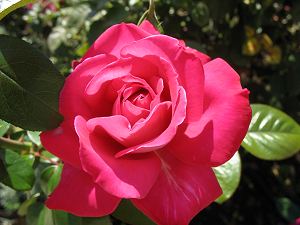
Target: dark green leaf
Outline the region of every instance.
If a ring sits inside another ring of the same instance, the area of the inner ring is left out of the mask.
[[[0,137],[2,137],[8,130],[10,126],[11,125],[2,120],[0,120]]]
[[[279,212],[282,216],[284,218],[288,221],[292,223],[293,222],[298,218],[300,217],[300,207],[298,206],[294,203],[288,198],[278,198],[276,201],[276,205]]]
[[[58,184],[59,183],[62,170],[62,166],[60,165],[52,165],[48,167],[47,167],[42,171],[41,176],[41,185],[42,189],[46,194],[50,194]]]
[[[13,0],[7,1],[9,0],[5,0],[0,2],[0,20],[6,16],[6,15],[15,10],[18,8],[22,7],[30,3],[35,1],[33,0]]]
[[[0,152],[0,157],[4,166],[6,172],[5,172],[3,177],[1,177],[2,182],[16,190],[20,190],[22,191],[31,189],[34,183],[35,177],[34,175],[34,171],[29,160],[25,159],[21,156],[15,152],[10,150],[4,150]]]
[[[44,55],[27,43],[19,39],[3,35],[0,35],[0,116],[3,119],[15,125],[28,130],[45,130],[54,128],[58,126],[62,119],[61,115],[58,112],[58,101],[59,93],[63,85],[64,79],[50,61]]]
[[[279,110],[269,106],[260,104],[252,104],[252,120],[247,134],[243,141],[242,146],[248,151],[255,156],[262,159],[269,160],[281,160],[290,157],[300,150],[300,126],[293,119],[283,112]]]
[[[218,167],[213,168],[216,176],[221,187],[223,191],[223,193],[216,201],[216,202],[221,204],[231,198],[231,197],[234,193],[239,185],[241,173],[241,162],[240,157],[238,151],[229,161],[222,165]]]
[[[28,209],[31,205],[35,203],[40,195],[41,194],[37,193],[36,194],[32,196],[22,203],[18,210],[18,215],[23,216],[25,216],[27,213]]]
[[[198,2],[193,8],[191,12],[191,15],[194,22],[200,26],[203,26],[207,24],[209,20],[209,10],[206,4],[202,2]]]
[[[148,225],[155,225],[155,223],[153,222],[141,212],[135,208],[133,204],[128,200],[122,200],[115,212],[112,215],[123,222],[135,225],[141,225],[139,224]]]

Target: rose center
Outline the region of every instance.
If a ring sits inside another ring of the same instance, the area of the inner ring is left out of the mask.
[[[151,98],[151,97],[149,93],[146,89],[142,88],[139,89],[127,98],[127,100],[131,102],[135,106],[143,108],[148,109],[150,108]]]

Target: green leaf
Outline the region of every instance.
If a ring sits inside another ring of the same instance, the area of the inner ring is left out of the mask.
[[[31,154],[24,154],[26,155],[21,155],[21,156],[28,164],[29,165],[32,167],[34,163],[35,159],[35,156]]]
[[[280,198],[276,199],[276,205],[279,212],[282,216],[284,218],[288,221],[292,223],[293,222],[298,218],[299,218],[300,214],[300,207],[294,203],[288,198],[283,197],[285,198]]]
[[[107,11],[107,15],[105,20],[98,20],[91,24],[90,30],[87,36],[89,44],[93,44],[94,42],[99,36],[103,31],[114,24],[120,23],[120,22],[125,20],[129,15],[129,13],[124,7],[124,6],[118,3],[115,3],[113,7]]]
[[[155,223],[153,222],[141,212],[135,208],[133,204],[128,200],[122,200],[118,207],[112,215],[113,216],[121,221],[129,224],[138,225],[142,224],[145,225],[155,225]]]
[[[42,145],[41,144],[40,137],[40,133],[42,132],[34,131],[27,131],[27,134],[29,138],[32,142],[38,146]]]
[[[1,183],[0,184],[0,205],[4,207],[7,212],[7,210],[12,211],[14,211],[18,209],[20,205],[20,201],[18,192],[7,186]]]
[[[62,120],[62,116],[58,112],[58,103],[59,93],[64,83],[64,79],[50,61],[40,52],[29,44],[19,39],[3,35],[0,36],[0,117],[6,121],[27,130],[46,130],[56,128]]]
[[[27,214],[26,221],[28,225],[112,225],[112,224],[109,217],[93,218],[84,218],[75,216],[67,213],[63,211],[51,210],[47,208],[41,203],[37,202],[37,203],[30,206]]]
[[[35,178],[34,173],[34,171],[29,160],[24,158],[15,152],[10,150],[4,150],[0,152],[0,159],[2,162],[2,168],[4,165],[5,172],[2,172],[1,175],[0,180],[5,184],[13,188],[13,189],[22,191],[29,190],[31,189],[34,183]]]
[[[60,180],[62,170],[62,166],[60,165],[52,165],[48,167],[47,167],[42,171],[41,176],[41,187],[43,191],[47,194],[48,194],[52,193],[55,188],[58,184]]]
[[[220,204],[226,201],[231,198],[231,197],[234,193],[238,187],[240,181],[241,173],[241,162],[240,157],[238,152],[235,153],[235,154],[229,161],[222,165],[218,167],[213,168],[214,171],[220,185],[223,191],[223,194],[215,201]]]
[[[8,130],[10,126],[11,125],[2,120],[0,120],[0,137],[2,137]]]
[[[191,15],[192,19],[195,23],[201,27],[207,24],[209,20],[209,10],[206,4],[202,2],[198,2],[193,8],[191,11]]]
[[[22,203],[18,210],[18,215],[23,216],[25,216],[27,214],[28,210],[28,209],[31,205],[35,203],[40,195],[41,194],[37,193],[36,194],[32,196]]]
[[[300,150],[300,126],[293,119],[283,112],[270,106],[259,104],[252,104],[252,118],[250,126],[247,134],[243,141],[242,146],[248,151],[255,156],[261,159],[268,160],[281,160],[290,157]]]
[[[40,161],[44,163],[59,162],[60,159],[54,155],[47,151],[42,151]]]
[[[2,0],[0,3],[0,20],[6,16],[8,14],[13,11],[30,3],[34,2],[34,0]]]

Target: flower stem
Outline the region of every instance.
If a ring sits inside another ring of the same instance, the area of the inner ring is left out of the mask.
[[[30,151],[32,148],[33,147],[31,143],[29,142],[22,142],[18,141],[3,137],[0,137],[0,147],[4,148],[4,149],[19,150],[26,150]]]
[[[148,16],[149,21],[154,22],[152,21],[156,21],[155,8],[155,0],[149,0],[149,3]]]

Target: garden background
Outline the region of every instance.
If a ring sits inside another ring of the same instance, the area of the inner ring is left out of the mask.
[[[157,0],[156,5],[156,12],[164,34],[185,40],[188,45],[212,56],[223,58],[231,64],[241,76],[242,85],[251,91],[250,102],[267,104],[280,109],[300,123],[300,0],[280,0],[276,1],[268,0],[205,0],[201,1],[183,0]],[[11,13],[0,21],[0,34],[5,34],[17,37],[31,43],[49,57],[63,75],[67,76],[71,69],[72,60],[80,58],[88,48],[103,31],[110,26],[123,21],[136,23],[148,7],[148,1],[132,0],[109,1],[105,0],[41,0],[33,4],[30,4]],[[260,160],[249,153],[241,147],[240,152],[242,163],[242,174],[239,187],[232,198],[222,204],[214,203],[195,217],[191,225],[281,225],[292,224],[295,219],[300,216],[300,153],[282,161]],[[55,223],[55,219],[40,219],[41,207],[48,191],[49,177],[53,171],[49,169],[48,174],[44,172],[39,182],[46,183],[46,188],[42,188],[42,194],[32,198],[35,206],[30,208],[32,202],[28,202],[29,191],[15,191],[0,183],[0,224],[7,225],[53,225],[62,225]],[[2,135],[8,135],[13,139],[24,137],[34,141],[39,145],[38,136],[34,133],[28,133],[15,127],[10,126]],[[119,220],[113,217],[113,224],[122,224]],[[44,211],[44,218],[50,216]],[[46,156],[45,165],[48,158],[53,156]],[[40,156],[41,162],[45,159]],[[27,218],[23,216],[28,213]]]

